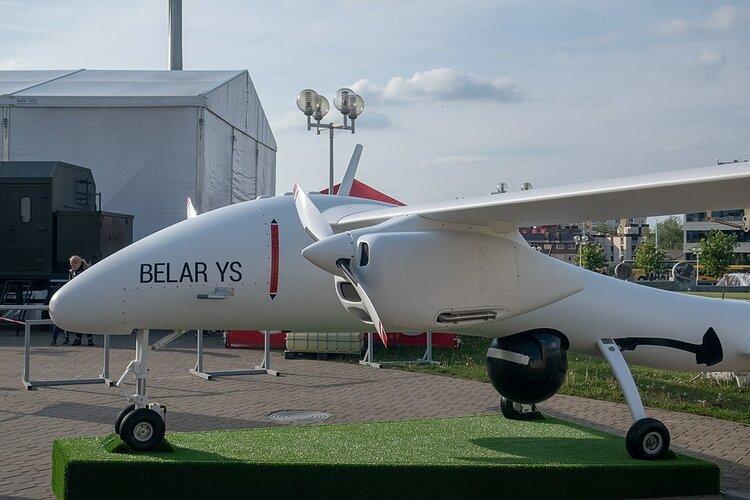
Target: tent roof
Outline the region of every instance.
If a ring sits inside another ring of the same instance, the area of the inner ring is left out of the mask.
[[[6,98],[14,97],[9,104],[36,104],[29,98],[61,98],[72,100],[79,98],[106,98],[101,101],[122,98],[129,98],[137,103],[137,98],[148,98],[164,105],[172,104],[181,105],[204,105],[201,97],[234,78],[244,73],[244,71],[166,71],[154,70],[150,71],[92,70],[81,69],[68,71],[0,71],[0,95]],[[56,102],[45,99],[45,104]],[[108,101],[101,104],[112,105]]]
[[[261,104],[247,70],[206,71],[192,70],[180,71],[158,70],[12,70],[0,71],[0,106],[25,107],[29,108],[60,107],[78,108],[87,107],[155,107],[186,106],[205,107],[239,129],[248,132],[256,139],[275,151],[276,143]]]

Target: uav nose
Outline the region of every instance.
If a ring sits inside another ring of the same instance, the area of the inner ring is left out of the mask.
[[[79,333],[131,333],[122,326],[122,298],[114,296],[113,287],[102,286],[105,280],[97,279],[97,273],[93,268],[81,274],[58,290],[52,297],[49,307],[50,317],[57,326],[67,331]]]

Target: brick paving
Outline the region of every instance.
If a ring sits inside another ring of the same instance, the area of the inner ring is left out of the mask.
[[[279,378],[268,375],[229,376],[206,381],[187,372],[195,365],[195,334],[189,333],[160,351],[152,352],[148,394],[168,406],[168,431],[244,428],[281,425],[268,419],[268,414],[278,410],[317,410],[332,413],[331,423],[392,420],[491,414],[499,413],[499,399],[490,385],[485,383],[309,359],[285,360],[280,352],[273,353],[270,367],[283,373]],[[23,336],[16,337],[13,330],[0,328],[0,497],[12,499],[51,499],[51,443],[58,437],[110,434],[113,421],[126,402],[122,394],[131,394],[134,388],[131,376],[124,388],[109,388],[105,384],[53,386],[27,392],[20,381],[23,370]],[[721,486],[726,498],[750,499],[750,426],[678,413],[647,409],[648,414],[663,421],[670,430],[674,449],[717,463],[721,469]],[[32,338],[31,380],[97,377],[102,367],[101,337],[96,337],[97,347],[48,346],[50,334],[38,331]],[[549,415],[624,436],[631,422],[625,405],[559,395],[539,406]],[[204,370],[251,369],[262,360],[260,351],[224,348],[219,336],[206,336]],[[112,337],[110,374],[116,379],[133,357],[134,337]],[[152,335],[152,343],[160,335]]]

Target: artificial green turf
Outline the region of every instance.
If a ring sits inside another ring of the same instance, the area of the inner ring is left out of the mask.
[[[53,442],[53,492],[60,498],[129,498],[145,493],[171,498],[395,498],[497,498],[509,495],[527,498],[623,498],[713,494],[719,493],[719,470],[716,465],[673,453],[663,461],[639,461],[629,458],[621,438],[549,418],[525,422],[504,420],[500,415],[391,422],[300,426],[167,434],[168,444],[161,451],[132,454],[116,435],[96,438],[69,438]]]

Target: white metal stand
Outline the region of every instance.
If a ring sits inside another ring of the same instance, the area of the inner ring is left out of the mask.
[[[363,360],[359,360],[359,364],[379,368],[387,366],[410,364],[440,365],[440,362],[432,360],[432,332],[427,332],[426,349],[422,358],[416,360],[388,361],[378,362],[374,361],[373,336],[373,332],[368,332],[368,347]]]
[[[619,347],[613,339],[601,339],[597,341],[597,345],[603,356],[610,365],[626,400],[634,422],[646,418],[645,410],[631,372],[623,356]]]
[[[204,371],[203,362],[203,330],[197,330],[197,361],[194,369],[190,369],[189,372],[197,376],[206,380],[210,380],[214,377],[238,375],[243,375],[266,374],[275,376],[279,376],[280,372],[270,369],[270,333],[267,329],[263,331],[264,337],[264,353],[262,362],[253,369],[243,370],[212,371],[210,372]]]
[[[45,386],[95,384],[103,383],[112,386],[114,382],[110,379],[109,370],[109,335],[103,335],[104,339],[103,356],[103,366],[101,374],[96,378],[53,379],[32,381],[30,377],[31,337],[31,330],[32,326],[41,325],[54,325],[51,319],[27,319],[24,322],[24,369],[22,377],[22,383],[27,390],[32,390],[36,387]],[[34,310],[45,311],[49,309],[49,306],[43,305],[0,305],[0,310]]]

